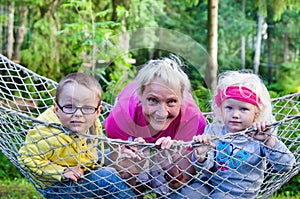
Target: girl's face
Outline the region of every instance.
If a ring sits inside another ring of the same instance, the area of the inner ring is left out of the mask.
[[[163,81],[159,79],[154,79],[151,83],[146,86],[141,96],[140,97],[142,105],[143,113],[146,119],[150,126],[150,131],[157,133],[168,128],[172,121],[179,115],[180,111],[181,101],[182,97],[181,96],[180,88],[176,89],[172,89],[165,85]]]
[[[233,133],[238,132],[244,130],[252,125],[255,120],[257,116],[257,108],[255,105],[245,102],[229,98],[225,100],[222,104],[221,109],[222,118],[226,127],[227,127],[228,132]]]
[[[58,104],[54,103],[55,110],[56,114],[59,118],[63,126],[64,126],[75,132],[80,133],[87,133],[88,129],[92,126],[94,122],[99,116],[101,112],[102,107],[100,106],[98,107],[100,99],[99,98],[94,91],[91,90],[82,85],[77,84],[75,85],[72,83],[68,83],[63,86]],[[78,108],[74,113],[70,114],[65,113],[66,111],[69,112],[72,110],[74,111],[74,107],[84,107],[84,112],[95,112],[91,114],[83,114],[82,109]],[[60,108],[64,107],[65,112]]]

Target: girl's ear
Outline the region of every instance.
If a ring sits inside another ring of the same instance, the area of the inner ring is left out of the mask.
[[[259,112],[260,113],[258,109],[257,109],[254,116],[254,120],[255,122],[258,118],[259,116]]]

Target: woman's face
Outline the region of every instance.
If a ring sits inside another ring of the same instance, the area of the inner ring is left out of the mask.
[[[171,87],[166,86],[162,80],[156,78],[149,84],[145,88],[141,96],[140,96],[142,104],[143,113],[146,119],[150,126],[149,126],[152,131],[158,132],[167,129],[173,120],[178,116],[180,112],[181,102],[182,97],[181,95],[180,88],[174,89],[169,88]]]

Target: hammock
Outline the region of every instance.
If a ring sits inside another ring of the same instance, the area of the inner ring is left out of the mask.
[[[35,118],[52,104],[57,83],[51,80],[37,74],[20,65],[14,63],[0,54],[0,148],[2,152],[38,190],[45,185],[35,173],[31,172],[18,161],[19,156],[18,151],[23,146],[25,137],[28,130],[40,125],[44,126],[50,129],[59,129],[67,133],[73,133],[58,124],[50,124],[38,120]],[[270,196],[284,184],[299,172],[300,155],[300,129],[299,124],[300,93],[293,94],[273,99],[273,109],[277,122],[271,125],[270,128],[278,127],[277,138],[282,141],[295,156],[296,162],[292,169],[286,172],[276,172],[269,163],[264,173],[263,185],[259,189],[258,198],[266,198]],[[106,151],[105,156],[106,166],[110,166],[111,162],[109,156],[113,144],[117,144],[130,145],[134,144],[139,145],[139,151],[149,151],[148,156],[141,169],[145,171],[137,177],[138,180],[137,187],[131,186],[136,192],[138,198],[164,198],[178,190],[168,188],[165,178],[161,178],[159,165],[159,161],[154,154],[160,154],[164,161],[170,157],[167,152],[163,152],[155,147],[153,143],[147,143],[142,145],[128,141],[116,140],[98,136],[90,136],[90,138],[98,140],[105,143]],[[177,153],[181,153],[180,149],[183,147],[195,147],[197,143],[180,141],[171,149]],[[99,121],[103,121],[108,114],[112,107],[110,104],[103,102],[103,110]],[[200,179],[201,173],[200,171],[197,175],[191,176],[191,180],[184,185],[191,186],[193,179]],[[213,138],[217,140],[229,140],[233,139],[231,135],[221,138]],[[76,197],[83,198],[82,193],[75,193]],[[211,114],[205,114],[208,122]],[[187,158],[187,154],[181,154],[181,158]],[[246,136],[242,132],[239,136]],[[192,191],[198,188],[191,187]],[[97,197],[101,198],[106,197],[102,195]],[[68,198],[73,198],[70,194]],[[118,190],[121,192],[125,190]],[[185,197],[183,194],[181,198]]]

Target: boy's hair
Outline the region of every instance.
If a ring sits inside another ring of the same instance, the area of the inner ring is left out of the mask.
[[[184,94],[186,91],[190,91],[191,87],[189,79],[185,72],[181,69],[183,65],[182,61],[175,55],[171,54],[169,58],[167,57],[155,60],[151,60],[147,62],[147,63],[143,65],[142,69],[140,69],[135,79],[137,83],[137,92],[139,96],[142,95],[146,85],[147,85],[156,78],[160,78],[165,84],[167,86],[173,89],[178,88],[180,88],[181,94],[181,98],[183,98]]]
[[[257,98],[258,110],[258,116],[256,119],[257,122],[261,121],[265,121],[274,122],[275,120],[272,114],[272,106],[270,96],[268,91],[266,87],[263,82],[258,75],[254,74],[251,71],[245,70],[241,71],[226,71],[222,73],[218,76],[218,81],[214,96],[212,102],[212,109],[214,113],[214,117],[216,122],[222,122],[221,113],[220,107],[216,103],[215,99],[218,94],[218,91],[224,91],[230,86],[239,86],[240,88],[245,87],[249,89],[256,94]],[[243,95],[243,93],[240,94]]]
[[[80,72],[74,72],[76,73],[71,73],[66,76],[59,82],[56,92],[56,101],[58,101],[63,88],[65,84],[71,83],[80,85],[84,86],[90,90],[94,91],[97,95],[99,98],[99,105],[101,104],[102,94],[102,89],[99,82],[92,76],[91,75]]]

